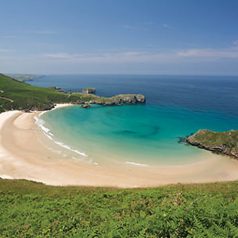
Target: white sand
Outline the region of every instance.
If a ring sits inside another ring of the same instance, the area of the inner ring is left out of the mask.
[[[34,118],[38,116],[41,112],[26,113],[18,111],[8,111],[0,114],[0,177],[8,179],[26,179],[41,182],[52,185],[73,185],[104,186],[127,187],[143,187],[156,186],[174,183],[190,183],[209,182],[238,180],[238,161],[224,156],[220,156],[204,151],[203,155],[206,159],[190,164],[172,166],[143,166],[130,161],[126,164],[108,165],[97,165],[88,163],[81,160],[78,155],[57,145],[46,137],[40,129],[35,123]],[[57,105],[57,108],[65,106],[69,104]]]

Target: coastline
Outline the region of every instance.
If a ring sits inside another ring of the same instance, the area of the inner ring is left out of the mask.
[[[169,184],[184,183],[202,183],[207,182],[230,181],[238,179],[238,161],[224,156],[217,155],[204,151],[205,159],[191,164],[162,166],[144,166],[131,162],[123,164],[111,165],[101,165],[90,163],[85,159],[79,158],[77,154],[72,151],[66,149],[50,140],[36,124],[34,119],[46,111],[25,113],[20,111],[9,111],[0,114],[0,177],[7,179],[26,179],[44,183],[50,185],[63,185],[101,186],[133,188],[131,187],[152,187]],[[58,104],[53,110],[71,105],[73,104]]]

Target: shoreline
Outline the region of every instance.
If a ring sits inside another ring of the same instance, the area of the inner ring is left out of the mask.
[[[34,119],[47,111],[26,113],[19,111],[9,111],[0,114],[0,177],[7,179],[25,179],[44,183],[50,185],[58,185],[62,186],[73,185],[88,186],[129,188],[138,187],[154,187],[168,184],[185,183],[200,183],[226,181],[238,180],[238,161],[224,156],[217,155],[207,152],[203,153],[206,159],[193,163],[180,165],[142,166],[130,161],[124,164],[110,165],[101,165],[90,163],[80,158],[73,152],[66,149],[50,140],[36,124]],[[53,110],[64,107],[71,106],[74,104],[57,104]]]

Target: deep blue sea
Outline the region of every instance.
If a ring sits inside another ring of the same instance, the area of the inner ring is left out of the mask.
[[[205,128],[220,131],[234,129],[238,129],[238,77],[222,76],[174,76],[128,75],[51,75],[36,79],[30,84],[47,87],[56,86],[66,90],[79,91],[84,87],[96,87],[97,95],[110,96],[121,93],[141,93],[145,95],[148,102],[144,105],[114,106],[109,107],[95,106],[89,109],[83,109],[77,106],[54,110],[43,115],[42,119],[57,141],[69,146],[74,150],[85,153],[89,159],[98,163],[111,160],[147,164],[162,163],[169,164],[191,162],[200,158],[203,151],[194,147],[178,143],[180,137],[184,137],[200,129]]]

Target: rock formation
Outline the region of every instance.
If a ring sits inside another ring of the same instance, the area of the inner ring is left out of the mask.
[[[200,130],[195,133],[187,137],[185,140],[188,144],[217,153],[226,155],[234,157],[238,159],[238,130],[234,130],[222,132],[216,132],[208,130]]]
[[[94,88],[83,88],[82,91],[82,93],[87,94],[95,94],[96,93],[96,89]]]
[[[144,95],[138,94],[121,94],[108,98],[102,97],[98,97],[91,100],[90,101],[91,104],[111,105],[117,105],[130,104],[145,103],[146,100]]]

